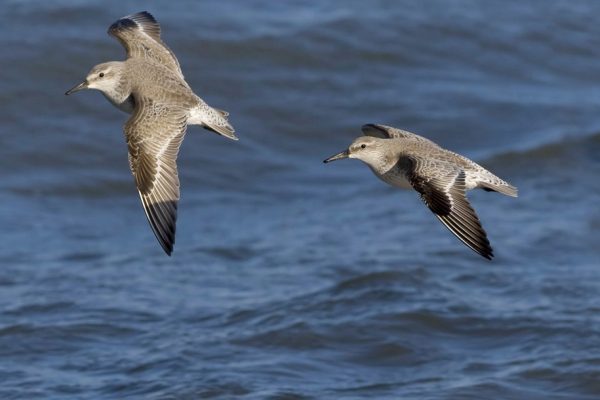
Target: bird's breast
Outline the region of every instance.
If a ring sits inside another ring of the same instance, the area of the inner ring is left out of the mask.
[[[404,189],[412,189],[412,186],[406,177],[406,176],[402,171],[398,171],[396,168],[392,168],[392,169],[382,174],[381,174],[374,170],[373,171],[375,175],[388,184],[392,186]]]
[[[124,112],[130,114],[133,112],[135,106],[135,102],[133,96],[133,95],[128,96],[124,101],[120,102],[115,98],[112,97],[108,94],[103,92],[104,96],[108,99],[110,103],[114,105],[115,107]]]

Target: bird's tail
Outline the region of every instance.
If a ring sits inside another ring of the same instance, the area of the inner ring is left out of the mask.
[[[238,138],[235,134],[235,131],[233,127],[227,120],[224,116],[218,120],[214,120],[209,122],[204,122],[204,126],[205,128],[225,137],[234,140],[238,140]]]
[[[505,195],[513,197],[518,197],[518,188],[504,181],[499,179],[497,182],[487,182],[483,181],[479,183],[479,186],[483,188],[484,190],[498,192]]]
[[[199,98],[199,103],[197,107],[193,108],[187,121],[189,125],[201,125],[207,129],[233,140],[238,140],[233,127],[228,120],[229,113],[223,110],[210,107]]]

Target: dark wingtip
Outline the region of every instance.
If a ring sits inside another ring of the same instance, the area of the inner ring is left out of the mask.
[[[480,237],[478,243],[467,244],[465,241],[465,244],[469,247],[475,252],[487,260],[492,261],[493,257],[494,257],[493,250],[487,238],[488,237]]]
[[[156,235],[159,242],[159,243],[166,254],[167,256],[171,257],[173,252],[174,246],[174,234],[173,232],[173,236],[166,239],[160,238],[158,234]]]
[[[145,18],[150,20],[155,23],[157,22],[156,20],[151,13],[145,10],[140,12],[139,12],[130,16],[131,17],[136,17]]]
[[[173,225],[168,227],[169,231],[165,232],[155,231],[155,234],[162,248],[167,255],[171,256],[173,252],[175,241],[175,222],[173,222]]]
[[[361,128],[362,133],[367,136],[371,136],[381,138],[389,138],[390,136],[386,128],[383,126],[377,124],[371,123],[367,123],[369,124],[364,124]]]
[[[135,29],[137,28],[137,24],[132,20],[127,18],[122,18],[117,21],[110,26],[108,32],[111,33],[117,32],[122,30],[131,29]]]
[[[477,252],[476,253],[490,261],[492,261],[492,260],[494,256],[493,252],[493,248],[491,246],[487,237],[482,237],[484,238],[480,238],[480,240],[477,246],[475,247],[471,247],[473,251]]]
[[[156,20],[152,14],[147,11],[143,11],[130,15],[126,17],[134,21],[135,22],[143,23],[147,23],[158,24],[157,20]]]
[[[171,201],[151,203],[150,200],[141,195],[142,201],[148,222],[155,236],[165,253],[169,256],[172,254],[175,241],[177,212],[177,201]]]
[[[119,19],[109,27],[109,33],[115,32],[120,30],[129,29],[137,29],[139,26],[138,22],[139,24],[147,23],[158,24],[156,20],[153,15],[146,11],[142,11],[137,13],[129,15]]]

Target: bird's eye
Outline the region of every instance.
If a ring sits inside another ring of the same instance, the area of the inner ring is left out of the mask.
[[[363,149],[367,148],[366,147],[366,144],[362,144],[361,147]]]
[[[100,78],[104,77],[104,73],[102,71],[99,75]]]

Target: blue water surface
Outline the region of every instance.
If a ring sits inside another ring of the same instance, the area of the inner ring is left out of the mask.
[[[8,0],[0,9],[0,168],[0,222],[4,228],[0,250],[0,399],[483,399],[596,399],[600,397],[600,208],[600,24],[599,1],[301,1],[275,2],[263,0],[154,2],[143,5],[133,1],[67,1],[41,2]],[[176,52],[188,82],[208,104],[227,110],[241,140],[234,143],[197,127],[190,127],[178,159],[181,188],[177,240],[173,257],[164,255],[146,222],[129,168],[122,127],[127,118],[95,91],[63,96],[97,63],[125,58],[121,45],[105,31],[118,18],[146,8],[162,23],[164,41]],[[517,200],[494,193],[471,192],[470,197],[497,255],[491,263],[476,255],[450,235],[412,192],[387,187],[356,159],[324,166],[321,160],[347,147],[365,123],[383,123],[414,131],[473,159],[520,188]]]

